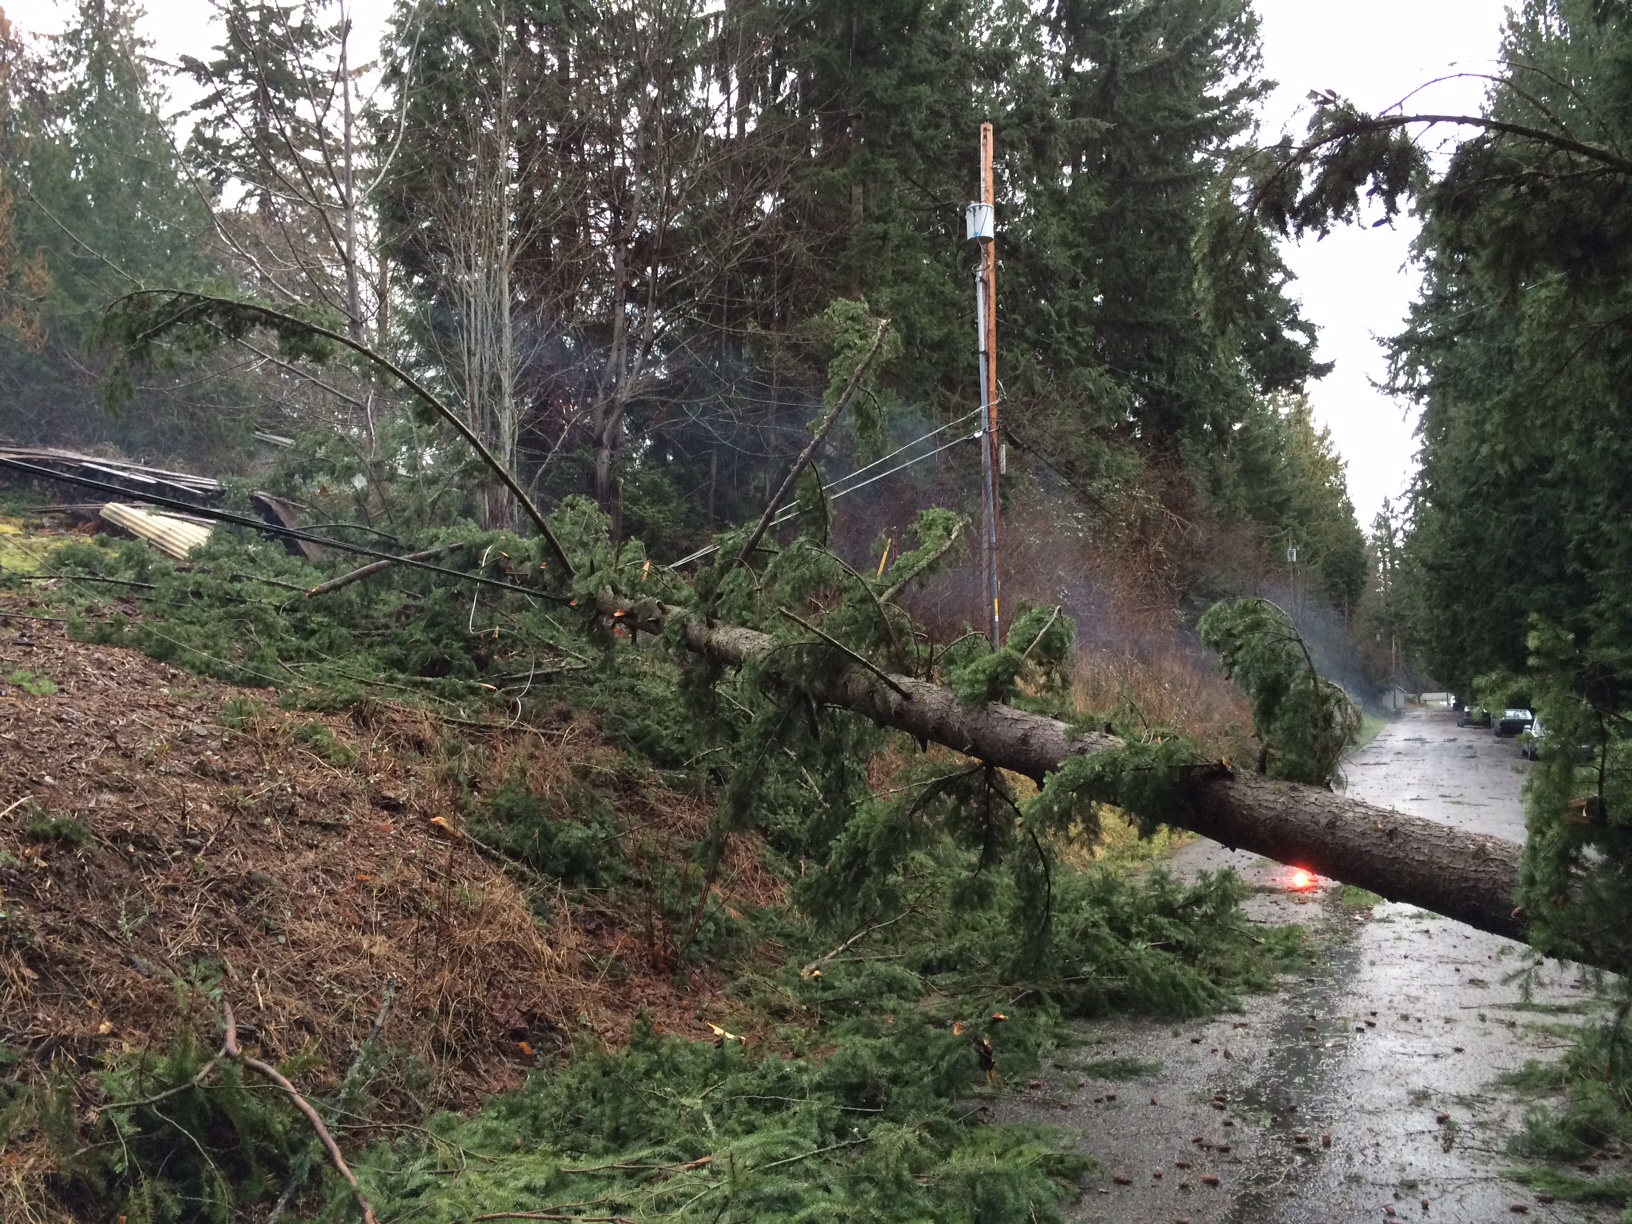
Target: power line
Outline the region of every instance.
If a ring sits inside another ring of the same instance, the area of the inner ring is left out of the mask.
[[[913,447],[938,435],[980,414],[979,408],[951,421],[928,433],[905,444],[886,455],[834,482],[835,486],[859,476],[909,450]]]
[[[828,500],[833,501],[866,487],[888,476],[895,474],[967,441],[975,440],[982,436],[982,431],[976,431],[954,439],[950,442],[857,484],[848,486],[831,494]],[[780,521],[786,521],[794,515],[790,514]]]
[[[123,487],[81,476],[72,475],[10,458],[0,457],[0,465],[49,479],[113,493],[121,498],[139,501],[276,535],[308,542],[340,551],[387,561],[482,585],[508,590],[559,603],[568,603],[567,598],[517,584],[457,570],[385,551],[332,539],[295,528],[286,527],[211,507],[205,507],[151,492],[135,493]]]
[[[981,438],[984,433],[980,430],[976,430],[856,484],[840,486],[886,461],[881,459],[840,479],[825,487],[823,491],[827,501],[832,502],[944,452],[963,443]],[[719,551],[719,544],[710,544],[670,564],[665,568],[674,571]],[[912,442],[892,453],[887,459],[968,419],[967,415]],[[801,511],[797,503],[772,521],[770,528],[781,526],[797,517]]]

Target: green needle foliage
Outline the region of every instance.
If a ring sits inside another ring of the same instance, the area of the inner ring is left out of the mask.
[[[715,965],[734,979],[723,1025],[755,1026],[753,1042],[698,1043],[642,1027],[625,1052],[583,1051],[470,1118],[438,1118],[421,1134],[371,1148],[359,1161],[366,1188],[386,1212],[452,1220],[490,1211],[564,1209],[637,1218],[1028,1221],[1055,1218],[1082,1165],[1035,1132],[981,1125],[979,1101],[991,1091],[970,1040],[988,1037],[1003,1080],[1027,1074],[1066,1019],[1131,1009],[1188,1017],[1227,1006],[1241,990],[1266,987],[1296,949],[1296,932],[1258,932],[1241,915],[1242,885],[1228,874],[1183,885],[1158,869],[1137,880],[1112,867],[1068,868],[1059,853],[1067,838],[1093,839],[1099,803],[1115,802],[1153,822],[1172,812],[1196,755],[1177,735],[1131,733],[1127,750],[1082,758],[1029,797],[994,770],[913,759],[913,744],[847,711],[813,707],[799,684],[853,665],[959,681],[972,700],[995,694],[1063,713],[1075,627],[1054,608],[1024,612],[1000,652],[973,636],[936,653],[894,599],[951,555],[961,530],[956,516],[930,511],[919,519],[917,545],[888,580],[861,573],[808,537],[686,588],[647,564],[638,543],[613,544],[606,515],[577,501],[552,520],[574,563],[573,607],[506,588],[458,588],[439,575],[398,567],[318,597],[305,592],[333,573],[226,529],[182,567],[135,544],[71,543],[51,557],[66,601],[86,612],[78,631],[242,683],[282,686],[285,700],[332,707],[370,698],[429,703],[453,719],[566,705],[598,716],[603,733],[628,753],[628,777],[648,768],[716,800],[714,825],[687,862],[656,873],[620,856],[616,780],[586,774],[546,799],[516,781],[488,796],[468,795],[466,827],[523,873],[612,900],[646,887],[683,937],[679,966]],[[197,1199],[219,1214],[264,1199],[286,1172],[296,1140],[275,1102],[234,1121],[215,1097],[189,1090],[173,1099],[193,1113],[110,1113],[133,1153],[187,1146],[200,1160],[150,1168],[107,1143],[85,1157],[74,1184],[155,1220],[177,1218]],[[770,655],[732,673],[683,654],[641,628],[650,610],[709,597],[719,616],[764,629],[779,642]],[[753,833],[789,888],[788,905],[738,919],[691,902],[714,880],[727,843]],[[449,529],[450,565],[520,586],[545,563],[538,541]],[[139,619],[92,616],[106,589],[91,578],[141,583]],[[186,1083],[198,1060],[184,1049],[156,1088]],[[258,712],[239,701],[224,716],[240,725]],[[350,1209],[333,1178],[334,1213]]]
[[[1244,599],[1215,605],[1201,620],[1199,627],[1203,642],[1220,654],[1227,674],[1248,693],[1260,745],[1259,771],[1288,780],[1330,786],[1336,780],[1343,755],[1357,740],[1362,722],[1361,713],[1341,686],[1320,676],[1305,643],[1288,614],[1264,599]]]
[[[370,1152],[357,1171],[382,1213],[450,1224],[490,1211],[573,1210],[638,1218],[744,1222],[771,1219],[807,1221],[1054,1221],[1088,1162],[1058,1150],[1035,1130],[985,1125],[978,1104],[953,1104],[956,1095],[973,1090],[980,1073],[967,1038],[897,995],[898,1012],[842,1020],[827,1034],[832,1048],[821,1057],[756,1052],[736,1041],[696,1042],[659,1034],[643,1023],[621,1053],[587,1052],[559,1074],[541,1075],[471,1119],[437,1118],[424,1141]],[[1007,1061],[1021,1074],[1030,1064],[1022,1054]]]
[[[555,1204],[643,1219],[844,1221],[855,1220],[1054,1221],[1087,1164],[1034,1128],[986,1126],[982,1103],[993,1096],[970,1042],[981,1035],[992,1043],[1001,1082],[1030,1075],[1043,1051],[1062,1036],[1054,1007],[1014,1007],[1015,985],[991,994],[992,949],[1007,941],[1006,923],[991,911],[961,910],[935,939],[920,866],[920,905],[866,955],[828,961],[819,972],[740,981],[741,1000],[800,1021],[773,1031],[777,1049],[723,1039],[718,1044],[663,1035],[643,1023],[624,1052],[585,1051],[565,1069],[541,1074],[470,1119],[433,1118],[424,1139],[375,1149],[362,1160],[359,1173],[375,1203],[389,1212],[448,1222],[495,1210],[552,1210]],[[1245,983],[1291,954],[1293,943],[1272,939],[1268,951],[1241,936],[1238,883],[1220,875],[1190,889],[1160,875],[1148,889],[1107,871],[1069,884],[1054,954],[1065,1014],[1098,1014],[1109,1008],[1166,998],[1173,1014],[1204,1013],[1226,998],[1201,964]]]

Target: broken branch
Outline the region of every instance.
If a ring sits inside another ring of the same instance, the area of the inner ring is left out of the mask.
[[[842,652],[854,661],[867,669],[902,696],[910,701],[910,694],[887,673],[860,654],[817,627],[786,609],[778,609],[779,613]]]
[[[761,518],[737,557],[736,564],[746,564],[797,481],[853,398],[863,379],[882,349],[891,324],[888,318],[879,323],[872,347],[851,376],[841,397],[819,423],[811,439],[767,505]]]
[[[331,1162],[350,1187],[365,1224],[380,1224],[373,1208],[346,1162],[336,1142],[316,1110],[282,1074],[264,1061],[244,1055],[238,1045],[235,1016],[230,1003],[223,1001],[223,1015],[226,1031],[223,1046],[224,1056],[254,1071],[273,1083],[289,1097],[293,1105],[304,1115],[328,1154]]]
[[[305,590],[306,598],[327,594],[362,580],[398,564],[428,560],[448,554],[464,546],[461,542],[419,551],[402,557],[378,560]]]

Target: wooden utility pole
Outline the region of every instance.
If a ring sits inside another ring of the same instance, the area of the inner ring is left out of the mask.
[[[982,460],[985,502],[985,522],[982,537],[983,572],[990,638],[994,648],[1001,646],[1001,630],[999,572],[999,513],[998,480],[1002,467],[998,428],[998,383],[996,365],[995,187],[993,165],[993,125],[980,125],[981,202],[970,207],[968,215],[968,237],[979,242],[981,257],[976,273],[977,326],[983,430]]]

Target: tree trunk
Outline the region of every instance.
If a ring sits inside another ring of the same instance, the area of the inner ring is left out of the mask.
[[[351,18],[349,12],[342,6],[339,63],[340,84],[343,92],[343,205],[345,212],[345,242],[344,257],[347,297],[348,333],[353,342],[362,343],[363,335],[357,255],[357,219],[353,159],[354,130],[348,53]]]
[[[1513,899],[1518,891],[1520,846],[1497,838],[1475,834],[1306,785],[1283,782],[1221,766],[1196,771],[1188,828],[1219,842],[1369,890],[1389,900],[1408,903],[1507,938],[1525,940],[1525,925]],[[898,675],[888,682],[856,664],[831,679],[813,684],[785,674],[779,680],[808,691],[819,702],[854,710],[880,723],[1040,782],[1070,756],[1117,749],[1123,741],[1107,733],[1072,736],[1063,722],[1003,705],[964,706],[948,688]],[[757,631],[690,620],[684,630],[688,648],[722,663],[740,664],[766,654],[774,639]]]

